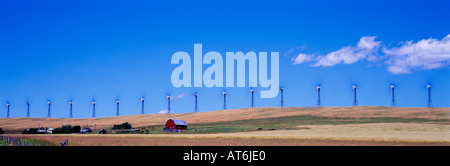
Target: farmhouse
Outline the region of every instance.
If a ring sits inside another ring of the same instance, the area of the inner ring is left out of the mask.
[[[47,133],[52,134],[52,133],[54,129],[50,126],[46,131]]]
[[[163,131],[170,132],[182,132],[182,130],[186,130],[187,128],[187,124],[184,120],[174,119],[170,119],[166,122],[166,126],[163,130]]]
[[[38,127],[37,133],[39,134],[43,134],[47,133],[47,131],[44,127],[40,127],[39,129]]]
[[[91,133],[92,131],[93,130],[88,127],[86,127],[80,130],[81,135],[82,134]]]

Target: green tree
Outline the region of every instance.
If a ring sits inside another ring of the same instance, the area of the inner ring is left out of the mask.
[[[78,124],[77,126],[73,126],[72,131],[72,133],[79,133],[81,129],[81,128]]]
[[[63,125],[61,128],[64,134],[65,133],[72,133],[73,127],[70,125]]]
[[[132,129],[132,125],[127,122],[125,122],[125,123],[117,125],[114,125],[112,129]]]
[[[26,130],[22,131],[22,134],[37,134],[38,128],[30,128],[28,129],[24,129]]]

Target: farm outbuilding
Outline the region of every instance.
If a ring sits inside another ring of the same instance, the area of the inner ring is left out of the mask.
[[[107,134],[107,131],[105,129],[101,129],[99,132],[99,134]]]
[[[166,128],[173,129],[180,129],[184,130],[187,129],[187,124],[184,120],[174,119],[169,119],[166,123]]]
[[[166,126],[163,130],[163,131],[176,132],[182,132],[182,130],[186,130],[187,128],[187,124],[184,120],[174,119],[170,119],[166,122]]]

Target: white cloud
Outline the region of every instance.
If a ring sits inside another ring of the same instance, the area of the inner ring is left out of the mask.
[[[395,47],[391,49],[383,48],[383,53],[387,55],[389,59],[384,63],[388,64],[388,71],[395,74],[410,73],[412,69],[420,69],[429,70],[444,67],[450,64],[450,34],[440,40],[431,38],[427,39],[423,39],[415,43],[411,41],[404,42],[400,47]]]
[[[339,64],[352,64],[361,60],[366,60],[370,62],[375,62],[382,59],[386,59],[384,62],[387,66],[388,71],[394,74],[411,73],[411,69],[428,70],[444,67],[450,65],[450,34],[440,40],[431,38],[427,39],[423,39],[415,43],[411,41],[402,42],[401,46],[392,48],[383,47],[382,52],[385,56],[378,56],[377,54],[381,45],[381,41],[375,41],[376,36],[365,36],[360,39],[356,46],[347,46],[333,52],[328,53],[324,56],[320,55],[317,56],[300,53],[296,56],[292,58],[293,64],[299,64],[307,62],[314,61],[315,63],[311,65],[313,67],[326,66],[333,66]]]
[[[179,94],[172,98],[175,99],[180,99],[189,95],[185,93],[180,93],[182,94]]]
[[[380,45],[381,42],[379,41],[375,41],[376,36],[365,36],[361,38],[357,45],[358,48],[361,49],[370,50],[377,49]]]
[[[293,62],[293,64],[299,64],[307,62],[312,61],[314,57],[314,55],[311,55],[300,53],[299,54],[291,59]]]
[[[173,100],[180,99],[185,97],[189,95],[185,93],[182,93],[177,95],[173,96],[175,95],[170,95],[172,101]]]
[[[300,52],[301,51],[303,51],[308,48],[307,47],[306,45],[301,45],[303,46],[298,46],[294,48],[292,48],[286,51],[284,54],[285,57],[288,57],[292,54],[296,54]]]
[[[161,110],[157,113],[160,114],[168,114],[168,110]],[[171,115],[172,114],[176,112],[170,111]]]
[[[365,36],[360,39],[360,40],[357,45],[358,46],[350,46],[344,47],[336,51],[329,53],[325,56],[318,56],[317,58],[317,62],[311,66],[314,66],[312,67],[327,66],[333,66],[340,63],[348,64],[352,64],[360,60],[365,59],[371,61],[375,61],[377,58],[376,54],[380,46],[381,41],[375,41],[376,36]]]

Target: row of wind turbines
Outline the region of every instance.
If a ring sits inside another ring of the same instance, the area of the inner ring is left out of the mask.
[[[353,106],[358,106],[357,95],[357,86],[353,84],[352,88],[353,94]],[[322,107],[320,93],[321,88],[319,84],[314,87],[317,89],[317,107]],[[395,93],[395,85],[390,85],[391,90],[392,94],[392,101],[391,106],[396,108]],[[431,94],[431,86],[427,85],[426,87],[428,91],[428,96],[427,107],[432,107]],[[227,92],[222,90],[223,100],[223,110],[227,109]],[[194,93],[194,112],[198,112],[198,93]],[[167,94],[167,103],[168,105],[167,110],[167,114],[170,114],[171,110],[170,105],[171,107],[171,102],[172,96]],[[281,100],[280,103],[280,107],[284,107],[284,88],[280,88],[280,95]],[[255,90],[252,88],[250,89],[251,95],[251,102],[250,107],[255,107],[254,94]],[[92,118],[96,118],[95,109],[96,102],[92,100]],[[69,101],[70,110],[69,114],[69,118],[73,118],[73,114],[72,109],[73,102]],[[48,101],[48,112],[47,117],[51,118],[51,103],[52,102]],[[117,108],[116,112],[116,116],[120,116],[119,108],[120,100],[116,99]],[[145,99],[141,98],[142,107],[141,110],[141,114],[145,114],[144,107]],[[7,102],[7,113],[6,117],[9,118],[10,116],[10,108],[11,104]],[[27,105],[27,113],[26,117],[30,117],[30,103],[28,100]]]

